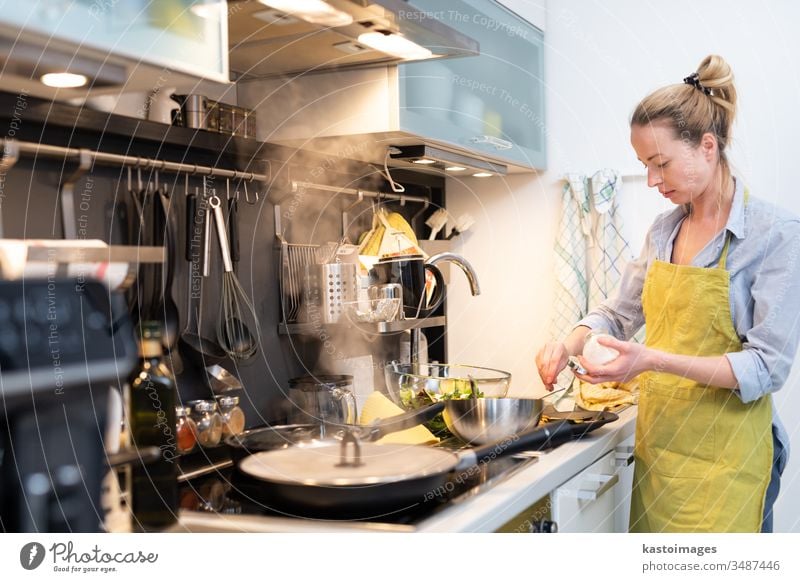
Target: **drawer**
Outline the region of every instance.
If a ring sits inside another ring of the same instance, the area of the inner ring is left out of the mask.
[[[558,531],[564,533],[575,533],[614,532],[616,527],[617,496],[616,491],[620,484],[616,466],[616,453],[612,451],[600,458],[591,465],[560,486],[551,493],[552,516],[558,527]]]

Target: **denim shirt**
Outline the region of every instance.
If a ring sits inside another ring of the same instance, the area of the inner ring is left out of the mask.
[[[708,268],[717,266],[727,233],[732,235],[726,267],[730,275],[730,306],[734,327],[743,345],[742,351],[726,354],[738,383],[736,393],[744,403],[750,402],[781,389],[788,376],[800,341],[800,219],[785,210],[751,195],[744,205],[744,184],[737,178],[732,206],[725,229],[716,235],[693,259],[692,266]],[[595,308],[577,324],[605,331],[622,340],[629,340],[644,324],[641,295],[647,270],[655,260],[671,262],[674,241],[688,210],[680,206],[658,216],[648,232],[641,255],[626,266],[616,295]],[[779,419],[773,403],[773,421],[778,438],[788,453],[788,434]]]

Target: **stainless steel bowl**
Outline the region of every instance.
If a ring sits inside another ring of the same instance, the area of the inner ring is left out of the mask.
[[[447,401],[443,415],[447,428],[462,440],[474,445],[479,445],[502,441],[519,433],[532,429],[539,423],[543,408],[543,401],[538,399],[488,398],[479,398],[475,399],[453,400]]]

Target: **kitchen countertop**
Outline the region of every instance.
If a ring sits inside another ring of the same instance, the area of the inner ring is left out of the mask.
[[[485,491],[471,497],[463,498],[413,526],[386,524],[367,524],[359,522],[333,522],[238,515],[225,515],[183,511],[171,532],[342,532],[355,531],[490,532],[495,531],[520,513],[629,437],[634,434],[637,407],[633,406],[619,413],[619,420],[596,430],[581,440],[567,443],[538,457],[537,462],[524,466],[507,478]]]

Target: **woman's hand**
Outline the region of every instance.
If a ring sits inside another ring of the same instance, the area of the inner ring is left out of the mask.
[[[548,342],[537,354],[535,360],[540,377],[545,386],[548,391],[553,391],[555,382],[558,375],[567,365],[569,354],[564,343],[558,342]]]
[[[619,352],[619,356],[607,364],[595,365],[589,362],[586,358],[579,356],[579,361],[587,373],[575,375],[584,382],[595,384],[606,382],[626,382],[651,368],[650,363],[651,350],[644,345],[632,342],[621,341],[611,337],[599,337],[597,341],[601,345],[611,348]]]

